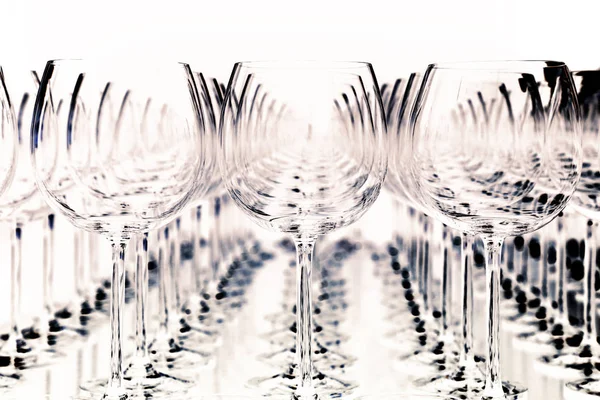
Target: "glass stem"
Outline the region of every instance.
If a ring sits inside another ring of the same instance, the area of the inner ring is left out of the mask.
[[[21,338],[21,333],[19,327],[19,320],[21,308],[22,269],[21,254],[21,245],[22,229],[20,223],[16,223],[16,227],[11,227],[11,298],[11,312],[10,317],[12,334],[13,334],[18,347],[18,342]]]
[[[181,280],[180,279],[182,272],[181,260],[180,233],[181,219],[177,218],[174,225],[170,241],[170,254],[171,266],[170,270],[171,276],[172,291],[174,298],[174,312],[179,313],[182,306]]]
[[[584,301],[584,315],[585,343],[596,343],[596,308],[595,293],[596,257],[596,229],[598,224],[596,222],[588,221],[587,232],[585,246],[586,251],[585,262]]]
[[[123,399],[127,398],[123,384],[122,367],[122,340],[121,336],[122,316],[122,308],[124,299],[125,277],[125,253],[127,242],[112,241],[113,264],[112,271],[110,312],[111,338],[110,376],[103,399]]]
[[[440,335],[443,340],[448,339],[444,336],[447,334],[449,325],[448,316],[449,288],[451,283],[450,270],[450,255],[452,247],[452,239],[450,230],[445,224],[443,227],[443,240],[442,244],[443,260],[443,267],[441,279],[442,292],[441,305],[441,319],[442,319]]]
[[[85,296],[85,289],[84,280],[85,273],[84,268],[85,268],[84,245],[85,232],[80,229],[76,229],[74,235],[74,281],[76,292],[80,299],[83,299]],[[53,246],[53,243],[50,244]]]
[[[218,278],[219,267],[221,254],[220,253],[221,228],[220,221],[220,198],[216,197],[214,205],[214,217],[212,223],[212,228],[210,236],[210,251],[211,269],[211,273],[209,282],[215,286]]]
[[[426,315],[428,310],[428,290],[427,286],[428,276],[428,266],[427,253],[428,249],[427,242],[427,222],[426,217],[422,214],[422,221],[421,232],[419,232],[418,255],[417,255],[419,275],[418,287],[423,299],[423,305]]]
[[[462,313],[461,315],[462,337],[462,344],[460,358],[460,363],[464,366],[474,364],[474,360],[472,352],[473,344],[472,316],[473,310],[473,291],[472,260],[474,240],[473,236],[464,232],[462,236],[461,259],[461,264],[462,276],[461,283],[462,287],[461,294]]]
[[[417,240],[416,247],[417,250],[415,254],[416,258],[415,257],[417,272],[417,286],[420,294],[424,297],[424,282],[423,259],[424,250],[423,252],[424,241],[423,232],[422,216],[420,216],[418,220],[418,228],[416,232],[417,236]]]
[[[430,231],[433,231],[433,227],[426,220],[425,225],[425,236],[423,246],[423,301],[424,315],[430,317],[431,307],[430,303],[431,299],[431,286],[432,280],[431,273],[430,250],[431,242],[430,240],[431,236]]]
[[[96,249],[97,249],[97,238],[94,233],[88,232],[88,245],[89,269],[89,274],[92,285],[99,283],[103,279],[100,275]]]
[[[486,370],[486,378],[484,390],[485,395],[492,398],[504,398],[500,367],[499,341],[500,337],[499,326],[499,309],[500,287],[500,254],[503,242],[503,238],[491,237],[484,238],[486,258],[487,306],[488,313],[487,318],[487,347]]]
[[[556,287],[556,296],[558,307],[558,322],[563,323],[568,322],[568,318],[566,315],[567,305],[567,301],[564,288],[566,280],[566,252],[564,248],[565,245],[564,234],[562,219],[558,217],[557,234],[557,244],[556,248],[557,252],[557,269],[558,277]]]
[[[548,288],[549,284],[548,279],[548,271],[549,267],[548,262],[548,250],[549,240],[547,240],[545,234],[544,236],[541,231],[539,236],[540,242],[541,254],[540,267],[542,268],[541,273],[541,288],[540,286],[542,301],[542,305],[547,306],[548,300]]]
[[[527,287],[530,284],[529,279],[528,262],[529,256],[529,252],[526,246],[524,246],[521,252],[521,268],[522,286],[525,291]]]
[[[43,301],[45,311],[49,319],[53,319],[53,296],[52,292],[54,272],[53,253],[53,243],[54,237],[53,233],[54,227],[54,215],[50,213],[47,217],[43,226],[44,231],[43,236]]]
[[[296,278],[297,286],[297,309],[296,316],[297,320],[296,353],[298,358],[299,374],[300,381],[297,388],[296,393],[297,397],[314,396],[315,392],[312,381],[313,366],[312,357],[312,293],[311,278],[314,249],[316,238],[312,237],[297,237],[295,240],[297,255],[297,274]]]
[[[169,234],[169,230],[167,226],[164,230],[164,235],[158,234],[159,254],[158,258],[159,268],[159,316],[160,324],[158,333],[160,337],[166,338],[169,334],[169,321],[170,299],[169,295],[170,293],[170,276],[167,255],[167,249]]]
[[[198,206],[192,210],[193,214],[192,219],[193,222],[192,227],[191,238],[193,245],[193,267],[192,271],[194,278],[194,294],[200,294],[203,288],[202,281],[202,269],[201,265],[202,263],[201,254],[202,250],[199,238],[201,231],[201,224],[202,206]]]
[[[533,259],[533,263],[531,263],[531,267],[536,269],[532,271],[532,279],[533,277],[533,273],[535,273],[535,279],[530,287],[536,287],[540,292],[540,300],[544,300],[541,297],[543,286],[543,274],[545,253],[544,244],[544,237],[541,231],[537,231],[537,237],[540,248],[540,256],[537,260]]]
[[[148,289],[148,234],[144,233],[137,241],[136,258],[136,273],[135,277],[136,291],[136,328],[135,332],[136,344],[136,359],[148,360],[148,351],[146,337],[146,309]]]
[[[521,285],[521,281],[522,277],[521,272],[522,257],[523,249],[519,250],[515,244],[513,239],[513,253],[514,251],[513,260],[513,290],[518,291]]]

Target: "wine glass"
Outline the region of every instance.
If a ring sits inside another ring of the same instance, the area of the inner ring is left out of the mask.
[[[17,206],[10,218],[15,218],[20,230],[19,238],[16,242],[17,272],[21,269],[20,262],[22,251],[21,247],[27,233],[27,223],[37,220],[43,219],[42,302],[43,306],[41,314],[32,328],[27,328],[24,332],[25,339],[38,339],[44,343],[28,342],[35,347],[38,354],[52,353],[47,355],[54,358],[62,354],[59,349],[68,346],[74,341],[87,337],[88,331],[79,326],[78,320],[74,325],[71,311],[66,307],[62,310],[56,310],[54,303],[53,285],[54,271],[54,256],[55,216],[42,198],[37,189],[33,170],[29,159],[31,118],[33,111],[36,93],[39,86],[40,78],[37,71],[25,68],[8,68],[6,72],[8,77],[7,88],[12,98],[16,100],[15,109],[17,124],[19,156],[18,169],[14,183],[15,187],[10,190],[13,202],[8,206]],[[39,364],[44,364],[51,359],[42,360],[38,357]]]
[[[499,314],[500,252],[504,237],[533,231],[549,223],[566,205],[574,191],[581,173],[581,137],[575,89],[568,69],[564,63],[546,61],[518,62],[482,62],[429,65],[412,113],[413,128],[407,144],[413,149],[410,158],[410,175],[419,197],[418,201],[440,220],[461,231],[480,235],[485,243],[486,254],[487,306],[487,350],[485,384],[481,389],[483,397],[504,398],[505,392],[500,374],[498,318]],[[483,119],[476,124],[467,125],[460,122],[465,114],[471,112],[473,100],[484,98]],[[525,395],[525,388],[514,387],[506,394],[517,397]]]
[[[160,321],[159,328],[150,345],[151,356],[156,364],[177,374],[192,378],[199,368],[211,365],[214,360],[212,351],[219,342],[219,333],[203,319],[198,320],[205,308],[201,304],[201,300],[192,295],[189,299],[183,290],[185,271],[180,260],[181,236],[181,217],[177,217],[175,221],[166,228],[158,232],[159,264],[159,293]],[[199,201],[207,194],[216,191],[221,175],[217,173],[207,177],[207,183],[197,188],[189,204],[196,215],[192,215],[193,268],[196,286],[191,292],[200,294],[199,267],[196,263],[200,261],[198,256],[201,251],[200,242],[197,238],[202,211]],[[206,133],[206,141],[211,146],[215,143],[217,136],[216,128],[215,99],[207,84],[203,74],[194,72],[194,77],[199,96],[201,115]],[[216,166],[216,158],[212,156],[206,160],[208,170]],[[217,312],[210,307],[211,315]]]
[[[16,120],[14,112],[14,105],[9,95],[6,85],[6,78],[2,67],[0,65],[0,138],[3,144],[1,149],[0,166],[0,195],[4,194],[7,188],[12,182],[16,166],[17,148],[16,125]]]
[[[33,339],[40,339],[40,335],[32,329],[22,329],[21,311],[22,283],[23,279],[22,256],[23,231],[25,223],[35,218],[38,207],[34,205],[37,192],[34,176],[28,156],[30,145],[27,129],[31,110],[29,98],[31,93],[37,89],[37,75],[27,68],[7,68],[0,70],[1,84],[0,100],[6,100],[7,103],[2,102],[2,134],[6,144],[3,155],[13,164],[10,171],[13,176],[10,181],[2,182],[2,196],[0,200],[0,220],[8,225],[10,232],[10,269],[11,273],[10,286],[11,290],[10,311],[10,333],[0,352],[2,359],[0,386],[11,386],[14,379],[20,379],[21,375],[18,371],[37,365],[41,361],[42,349],[48,350],[48,346],[41,346]],[[7,168],[5,163],[1,169]]]
[[[48,204],[78,228],[100,233],[111,242],[113,257],[110,316],[111,332],[110,375],[103,385],[104,399],[121,399],[161,395],[160,382],[155,385],[146,385],[145,378],[123,381],[121,329],[125,254],[127,246],[134,235],[146,233],[165,224],[184,208],[193,194],[211,172],[206,169],[207,144],[201,118],[197,90],[188,64],[124,59],[120,60],[54,60],[47,63],[40,85],[33,114],[31,156],[38,186]],[[107,81],[113,98],[119,99],[114,121],[102,108]],[[68,105],[68,115],[64,118],[57,114],[57,103],[62,100]],[[93,382],[87,389],[92,394],[101,389]],[[70,191],[63,191],[64,182],[71,182]],[[138,316],[144,322],[144,303]],[[165,377],[160,373],[157,379]]]
[[[442,294],[440,312],[431,311],[432,285],[428,281],[433,271],[426,271],[431,266],[424,262],[422,266],[414,269],[418,285],[418,289],[423,289],[423,310],[425,314],[416,325],[405,326],[405,322],[413,318],[398,312],[396,318],[404,325],[399,329],[395,329],[386,336],[392,339],[394,345],[403,342],[407,334],[417,333],[410,354],[415,351],[418,359],[427,359],[426,363],[431,363],[435,366],[439,365],[439,361],[446,356],[452,346],[453,341],[448,327],[449,323],[447,310],[448,306],[448,263],[451,249],[447,247],[451,238],[448,227],[439,230],[442,234],[441,242],[442,260],[444,265],[441,277]],[[412,188],[404,175],[395,172],[404,170],[407,166],[402,164],[407,159],[401,155],[406,150],[403,146],[402,140],[409,125],[409,115],[422,78],[421,74],[413,73],[406,79],[397,79],[387,98],[386,115],[389,134],[389,164],[395,166],[387,177],[386,186],[399,201],[409,206],[413,206],[423,212],[418,203],[413,200]],[[417,240],[429,240],[436,239],[432,236],[435,231],[427,220],[423,225],[411,221],[417,232]],[[418,350],[422,330],[436,339],[436,343],[433,347],[434,355]],[[406,287],[411,274],[407,269],[403,277],[403,283]],[[423,252],[423,246],[415,245],[416,253]],[[441,320],[438,324],[432,316],[439,314]],[[405,363],[406,358],[402,357],[403,364],[415,366],[411,363]],[[435,332],[432,326],[438,325],[439,332]],[[425,259],[416,255],[415,260]],[[440,344],[445,351],[439,352]],[[425,232],[419,233],[425,227]]]
[[[13,101],[7,89],[4,70],[0,65],[0,139],[2,143],[0,147],[1,156],[0,175],[0,193],[2,202],[6,201],[5,191],[13,181],[17,165],[18,143],[17,121]],[[10,330],[7,340],[9,339],[11,355],[19,348],[21,343],[25,343],[18,325],[20,297],[20,278],[17,273],[14,255],[11,259],[11,271]],[[13,359],[8,358],[8,364],[3,356],[0,383],[0,389],[12,387],[20,377],[16,370]],[[11,231],[11,243],[14,243],[14,235]]]
[[[575,375],[586,376],[583,380],[568,383],[565,390],[579,394],[596,395],[600,392],[600,386],[597,379],[599,374],[598,369],[600,361],[600,347],[597,342],[596,315],[596,302],[595,297],[597,261],[597,235],[600,218],[600,204],[597,196],[600,192],[600,185],[598,181],[600,166],[598,138],[600,124],[599,118],[600,85],[600,70],[573,71],[573,78],[576,87],[582,121],[583,135],[583,169],[580,182],[570,204],[572,209],[589,219],[586,229],[584,263],[583,296],[583,339],[578,347],[566,349],[543,359],[547,366],[572,369]]]
[[[255,222],[266,229],[292,234],[297,250],[297,324],[296,349],[297,357],[296,382],[289,387],[296,397],[306,398],[318,395],[312,380],[316,373],[321,385],[327,382],[326,376],[321,372],[317,373],[312,363],[312,294],[311,279],[313,250],[317,237],[354,222],[361,217],[378,196],[387,170],[383,115],[379,89],[371,65],[367,63],[303,62],[242,62],[235,64],[227,90],[220,128],[220,165],[224,184],[235,203]],[[353,85],[359,92],[356,108],[361,116],[361,124],[352,126],[334,105],[337,99]],[[259,86],[267,94],[270,107],[256,107],[253,96]],[[332,390],[337,393],[344,392],[345,387]]]

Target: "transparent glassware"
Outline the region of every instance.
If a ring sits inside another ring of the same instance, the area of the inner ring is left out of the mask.
[[[545,229],[541,255],[544,260],[540,277],[542,282],[539,294],[527,292],[527,305],[539,300],[539,306],[527,311],[529,317],[522,322],[523,326],[513,340],[516,349],[539,356],[560,352],[557,348],[564,346],[565,340],[570,337],[579,333],[579,330],[571,326],[566,311],[566,297],[564,293],[565,284],[565,275],[567,270],[565,249],[566,235],[564,223],[565,217],[560,215],[550,224]],[[509,302],[515,303],[514,299],[510,299]],[[518,306],[524,303],[515,302]],[[549,272],[554,269],[553,275]]]
[[[398,79],[392,84],[388,85],[387,95],[383,97],[390,140],[389,152],[390,164],[395,166],[386,179],[386,184],[391,193],[408,207],[416,207],[421,214],[416,219],[414,212],[406,214],[402,226],[408,222],[411,228],[406,245],[409,266],[399,271],[402,277],[400,295],[390,297],[403,307],[396,309],[392,308],[390,315],[398,324],[385,337],[387,344],[395,348],[401,348],[405,354],[397,358],[395,365],[402,373],[414,375],[420,383],[435,381],[438,386],[450,374],[437,372],[453,369],[458,360],[459,351],[454,333],[450,326],[451,315],[449,311],[450,273],[454,268],[451,264],[453,257],[452,233],[448,227],[439,228],[434,225],[436,221],[427,219],[426,212],[414,199],[413,189],[406,175],[394,172],[407,170],[406,158],[401,155],[405,150],[403,140],[410,127],[410,112],[421,83],[422,75],[413,72],[408,78]],[[439,275],[441,279],[439,289],[434,289],[431,277],[435,272],[436,267],[440,269]],[[437,245],[441,254],[436,258],[441,265],[433,265],[432,260],[436,259],[432,250]],[[466,308],[467,318],[462,318],[465,325],[470,322],[472,308]],[[438,307],[434,302],[434,290],[441,292]],[[466,285],[463,289],[469,288],[468,283],[458,280]],[[402,263],[395,261],[398,268]],[[473,362],[472,367],[479,371]],[[460,374],[465,375],[464,367]]]
[[[385,144],[384,123],[379,88],[369,63],[267,62],[236,63],[227,89],[220,131],[220,165],[224,184],[233,200],[253,221],[270,230],[289,233],[293,236],[297,251],[297,366],[287,390],[296,397],[305,398],[346,392],[347,388],[315,370],[312,359],[312,288],[311,281],[313,249],[317,237],[355,222],[377,198],[386,173],[387,158],[382,148]],[[359,91],[357,106],[364,118],[362,126],[351,125],[338,105],[346,91],[352,87]],[[315,375],[319,381],[321,388],[316,386]],[[266,105],[258,108],[263,101]]]
[[[596,314],[596,290],[597,250],[598,244],[597,235],[600,218],[600,204],[596,196],[600,193],[600,186],[597,182],[600,172],[599,151],[597,146],[599,121],[598,120],[598,108],[600,92],[598,85],[600,78],[600,70],[573,71],[573,78],[577,91],[583,131],[583,168],[580,181],[571,203],[572,209],[588,218],[584,243],[585,253],[583,258],[584,266],[583,293],[583,338],[580,345],[575,348],[569,348],[542,358],[547,367],[569,369],[576,375],[583,373],[585,379],[566,384],[566,390],[583,395],[598,395],[600,388],[598,381],[600,361],[600,346],[597,341]]]
[[[347,308],[345,297],[345,280],[339,274],[345,260],[354,254],[354,247],[346,240],[342,240],[331,243],[319,242],[315,252],[315,274],[316,299],[313,303],[313,334],[313,363],[318,370],[323,371],[341,378],[356,361],[356,357],[346,353],[343,348],[344,343],[348,341],[349,337],[341,331],[340,326],[344,321]],[[296,308],[294,296],[294,279],[293,270],[296,266],[296,262],[290,262],[291,270],[286,270],[284,288],[284,303],[282,307],[283,313],[277,313],[267,320],[272,324],[272,329],[261,337],[271,344],[270,350],[258,356],[259,360],[275,367],[281,371],[295,363],[296,351],[295,343],[297,331],[296,318]],[[261,380],[250,381],[249,387],[260,386]],[[284,379],[283,375],[279,378]]]
[[[191,241],[193,245],[193,254],[192,271],[195,279],[189,298],[185,299],[183,308],[190,311],[185,321],[197,335],[192,340],[202,345],[214,346],[220,343],[219,332],[222,327],[220,322],[223,316],[219,309],[219,303],[215,297],[217,293],[216,287],[217,272],[214,266],[218,266],[220,254],[216,251],[217,245],[221,240],[219,227],[221,222],[219,217],[221,206],[220,195],[224,190],[221,184],[221,178],[219,174],[215,174],[204,192],[198,192],[190,207],[192,215]],[[196,79],[201,97],[207,129],[211,130],[216,139],[221,111],[223,103],[224,94],[218,79],[206,76],[201,72],[195,72]],[[199,237],[202,227],[202,222],[210,224],[207,248],[202,247]]]
[[[413,110],[413,129],[406,144],[413,154],[405,154],[410,160],[410,175],[419,195],[417,200],[437,218],[455,229],[482,237],[486,248],[487,316],[487,349],[484,385],[478,389],[483,396],[503,398],[507,388],[500,377],[499,337],[500,251],[505,237],[534,231],[547,224],[564,208],[574,191],[581,173],[581,132],[577,108],[576,94],[570,72],[564,63],[548,61],[532,62],[483,62],[431,65],[427,71]],[[474,102],[482,98],[485,105],[482,119],[469,118]],[[513,396],[525,396],[526,389],[512,386],[507,394]]]
[[[20,227],[20,233],[21,239],[16,242],[18,247],[28,235],[28,224],[35,221],[43,220],[42,245],[43,250],[42,271],[43,280],[42,295],[42,314],[35,319],[33,326],[25,330],[24,334],[39,354],[38,360],[40,365],[44,365],[60,355],[64,355],[63,349],[86,337],[88,332],[77,320],[77,312],[68,306],[60,310],[55,306],[53,293],[54,287],[54,242],[55,217],[37,190],[34,174],[29,160],[31,117],[40,80],[38,72],[24,68],[10,68],[6,73],[14,78],[7,82],[7,88],[15,102],[14,106],[15,110],[20,152],[20,170],[17,177],[20,192],[21,200],[15,198],[14,205],[19,205],[14,215]],[[21,249],[17,248],[16,253],[21,255]],[[76,275],[75,282],[79,281]]]
[[[151,344],[151,357],[165,368],[181,372],[190,372],[193,366],[204,368],[209,366],[214,362],[213,351],[221,343],[220,338],[219,326],[216,321],[219,312],[214,297],[215,293],[208,299],[202,297],[205,286],[202,278],[207,274],[208,265],[203,265],[205,251],[202,247],[198,236],[201,230],[201,221],[205,220],[210,207],[203,207],[206,198],[215,194],[219,190],[221,179],[218,173],[207,177],[209,181],[195,192],[189,206],[192,211],[191,241],[193,245],[193,257],[191,265],[192,283],[188,292],[184,291],[186,269],[182,267],[180,252],[182,242],[181,217],[172,222],[169,227],[158,234],[159,259],[160,321],[159,329]],[[215,91],[214,80],[206,80],[202,73],[196,71],[194,78],[199,95],[202,120],[207,131],[206,140],[212,147],[217,137],[217,124],[222,98],[219,91]],[[216,159],[212,157],[206,161],[212,170],[216,166]]]
[[[2,171],[0,186],[2,193],[0,200],[0,220],[7,225],[10,232],[10,291],[11,295],[10,308],[10,332],[0,351],[2,361],[0,385],[6,387],[10,386],[23,376],[19,371],[35,366],[39,360],[41,347],[33,345],[40,336],[35,331],[23,329],[21,318],[21,303],[23,275],[22,260],[22,242],[24,225],[31,217],[24,206],[31,206],[31,201],[35,197],[37,190],[32,170],[28,158],[30,143],[26,130],[29,124],[25,116],[29,94],[37,88],[36,75],[29,70],[18,68],[6,70],[0,68],[0,106],[2,107],[0,117],[0,129],[6,148],[2,149],[3,157],[7,158],[0,167]]]
[[[94,395],[108,400],[162,395],[159,385],[146,385],[145,378],[125,380],[123,374],[121,322],[124,296],[124,275],[125,251],[132,237],[159,228],[177,215],[186,206],[194,192],[206,182],[205,177],[213,172],[206,169],[210,151],[200,113],[197,88],[188,64],[123,59],[119,60],[56,60],[47,62],[37,96],[33,116],[31,157],[40,191],[52,209],[64,216],[76,227],[101,234],[111,242],[113,257],[110,312],[111,336],[110,376],[101,384],[84,385]],[[59,101],[69,108],[67,115],[57,113]],[[104,102],[108,90],[116,101],[109,104]],[[145,313],[139,312],[136,317],[143,326]],[[66,181],[70,183],[69,191],[62,190]],[[164,383],[169,385],[175,382],[169,378]],[[143,310],[146,304],[141,304],[137,310]],[[108,109],[118,103],[117,109]]]

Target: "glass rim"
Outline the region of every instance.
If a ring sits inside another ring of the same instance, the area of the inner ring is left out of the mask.
[[[600,68],[595,68],[597,69],[583,69],[571,70],[572,75],[575,75],[579,73],[595,72],[600,73]]]
[[[173,67],[177,65],[191,69],[190,64],[186,62],[175,60],[177,59],[163,59],[157,60],[153,58],[119,56],[117,57],[105,57],[83,58],[65,58],[51,59],[46,62],[46,65],[59,66],[65,64],[85,64],[102,66],[103,65],[117,65],[117,63],[121,63],[126,67],[132,64],[138,66],[139,63],[150,63],[149,66]]]
[[[567,64],[563,61],[549,60],[476,60],[474,61],[457,61],[434,63],[428,65],[428,70],[459,71],[497,72],[514,73],[520,73],[527,72],[527,70],[539,65],[545,68],[559,69],[563,69],[567,68]]]
[[[237,68],[266,69],[276,69],[283,70],[287,69],[292,70],[297,69],[301,70],[318,69],[326,70],[339,69],[355,69],[368,68],[372,69],[372,63],[365,61],[352,61],[330,60],[312,60],[308,59],[306,60],[258,60],[238,61],[233,65]],[[310,66],[313,68],[306,68],[306,66]]]

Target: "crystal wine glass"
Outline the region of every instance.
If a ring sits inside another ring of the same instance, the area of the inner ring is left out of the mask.
[[[486,269],[488,301],[486,377],[481,395],[491,398],[504,398],[505,394],[500,373],[499,346],[499,325],[500,251],[505,237],[534,231],[550,222],[566,205],[574,191],[581,173],[581,138],[576,95],[570,72],[563,62],[483,62],[431,65],[427,70],[413,110],[413,129],[408,142],[412,149],[410,156],[410,174],[419,195],[418,200],[440,220],[461,231],[480,235],[485,244],[487,262]],[[482,121],[466,126],[460,122],[464,115],[471,112],[473,99],[485,99]],[[517,398],[526,394],[524,388],[512,387],[507,394]]]
[[[144,380],[131,380],[125,385],[123,378],[121,326],[124,279],[125,250],[132,237],[164,225],[186,206],[193,194],[211,172],[206,170],[207,147],[200,113],[197,89],[188,64],[138,60],[56,60],[47,62],[36,100],[31,133],[32,137],[31,153],[38,186],[49,205],[78,228],[100,233],[111,242],[113,255],[113,267],[111,281],[111,337],[110,376],[103,390],[105,399],[122,399],[147,396],[160,391],[159,387],[145,385]],[[108,81],[113,98],[118,99],[117,119],[107,118],[101,106]],[[58,102],[62,99],[68,106],[68,114],[65,119],[56,114]],[[72,188],[66,193],[60,189],[63,181],[72,181]]]
[[[317,237],[357,221],[378,197],[387,169],[383,115],[379,89],[371,65],[367,63],[273,62],[243,62],[235,64],[226,94],[220,129],[220,165],[224,183],[235,203],[253,220],[265,229],[292,234],[297,250],[297,322],[296,351],[297,357],[296,382],[290,387],[296,397],[307,398],[316,396],[319,391],[313,384],[315,373],[322,384],[326,381],[324,374],[316,371],[312,361],[312,294],[311,279],[313,250]],[[359,92],[356,108],[361,116],[361,125],[352,127],[335,106],[337,99],[353,85]],[[278,107],[257,107],[252,97],[259,86],[267,94],[269,103]]]

